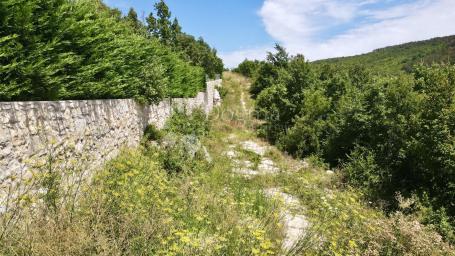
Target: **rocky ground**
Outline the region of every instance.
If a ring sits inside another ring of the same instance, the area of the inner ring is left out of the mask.
[[[308,163],[304,161],[294,161],[292,168],[282,169],[269,155],[277,149],[255,136],[237,136],[238,130],[233,130],[224,141],[226,142],[226,149],[223,154],[230,159],[232,163],[232,171],[233,175],[240,175],[247,179],[253,179],[257,177],[265,179],[273,179],[276,175],[294,171],[303,168],[308,168]],[[282,242],[282,249],[284,252],[289,251],[294,247],[305,234],[305,232],[310,225],[309,220],[304,216],[305,209],[297,197],[291,194],[284,192],[282,188],[278,186],[276,187],[264,187],[263,192],[270,200],[276,201],[280,208],[280,220],[283,228],[284,238]],[[243,120],[251,118],[252,107],[245,95],[244,90],[248,88],[244,88],[240,92],[239,102],[237,106],[241,106],[238,110]],[[245,131],[251,135],[255,133],[252,131]],[[247,87],[249,83],[244,83]]]

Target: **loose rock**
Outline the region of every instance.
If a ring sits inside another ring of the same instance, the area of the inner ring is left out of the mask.
[[[255,142],[253,141],[244,141],[246,142],[242,142],[242,145],[243,149],[254,152],[255,153],[261,156],[264,156],[267,150],[267,147],[261,146]]]
[[[294,214],[294,212],[300,212],[304,209],[297,198],[293,196],[283,192],[277,188],[266,189],[265,194],[269,197],[278,199],[282,201],[284,205],[284,209],[280,213],[285,233],[285,238],[282,245],[283,250],[288,251],[294,247],[305,234],[306,229],[309,227],[309,223],[304,215],[298,214]]]

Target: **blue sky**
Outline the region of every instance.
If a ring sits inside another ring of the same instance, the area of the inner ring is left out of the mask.
[[[258,12],[264,2],[261,0],[230,0],[226,1],[212,0],[165,0],[173,15],[177,17],[184,31],[197,37],[201,36],[211,45],[222,52],[229,52],[245,48],[250,48],[259,45],[273,44],[275,42],[273,38],[268,35],[263,24]],[[153,8],[153,4],[158,1],[146,0],[108,0],[104,1],[111,6],[114,6],[126,13],[131,6],[138,12],[140,18],[144,12],[145,18]]]
[[[310,60],[342,56],[347,56],[364,53],[382,47],[408,42],[455,34],[455,0],[223,0],[166,0],[174,16],[178,18],[185,32],[197,36],[201,36],[211,45],[217,49],[228,67],[234,67],[245,58],[254,59],[263,59],[267,51],[271,51],[275,42],[282,44],[293,54],[302,53]],[[119,8],[126,13],[130,6],[135,8],[140,16],[147,15],[153,8],[154,0],[104,0],[108,5]]]

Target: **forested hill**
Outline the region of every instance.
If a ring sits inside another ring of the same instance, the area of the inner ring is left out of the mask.
[[[379,73],[397,73],[401,71],[410,71],[413,65],[423,62],[427,64],[446,62],[455,63],[455,35],[451,36],[441,37],[423,41],[413,42],[382,48],[369,53],[348,57],[344,57],[327,59],[313,62],[316,64],[324,64],[329,63],[333,64],[350,65],[360,64],[363,66],[369,67]]]

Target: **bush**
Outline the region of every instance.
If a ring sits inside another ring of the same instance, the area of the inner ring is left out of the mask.
[[[137,213],[147,213],[149,214],[158,209],[157,206],[163,206],[165,195],[169,192],[165,173],[161,172],[161,168],[155,158],[150,155],[143,154],[137,151],[125,151],[117,158],[109,163],[94,179],[95,187],[100,190],[96,192],[104,196],[101,202],[103,209],[108,210],[113,216],[118,215],[130,215],[143,216],[145,219],[136,219],[136,221],[147,221],[146,215]]]
[[[224,100],[227,95],[229,92],[229,90],[227,88],[223,87],[218,87],[217,89],[219,93],[222,100]]]
[[[345,179],[348,183],[363,190],[370,197],[389,201],[388,212],[397,208],[393,200],[396,191],[407,195],[416,194],[422,196],[426,194],[430,197],[430,204],[436,209],[445,208],[448,216],[447,221],[452,227],[455,223],[455,194],[453,189],[455,182],[455,147],[453,143],[455,131],[455,110],[454,106],[455,86],[455,65],[415,66],[412,74],[391,76],[383,76],[373,75],[375,70],[368,70],[358,65],[340,68],[336,66],[316,66],[306,62],[302,56],[291,57],[286,60],[285,55],[279,52],[268,56],[268,60],[259,71],[260,77],[253,82],[252,93],[257,96],[255,112],[257,117],[265,121],[261,127],[260,133],[272,142],[278,144],[282,149],[301,157],[315,154],[320,156],[334,167],[342,167]]]
[[[434,210],[430,205],[421,210],[423,213],[423,223],[431,225],[441,234],[446,241],[453,245],[455,244],[455,227],[452,223],[451,217],[447,215],[445,208],[441,208]]]
[[[275,240],[278,221],[272,205],[259,189],[252,189],[250,183],[228,175],[229,166],[222,163],[208,172],[196,165],[203,162],[196,159],[189,160],[184,164],[197,167],[190,173],[169,173],[163,168],[160,153],[166,150],[144,150],[140,148],[136,150],[123,150],[118,157],[108,162],[104,168],[95,172],[91,183],[79,183],[71,189],[77,190],[74,196],[67,187],[58,185],[59,206],[55,211],[47,212],[46,202],[39,200],[29,201],[28,194],[34,191],[19,190],[22,196],[18,201],[8,205],[7,212],[0,213],[0,255],[7,255],[251,255],[255,250],[261,255],[276,255],[280,248]],[[35,176],[30,175],[30,184],[36,184]],[[220,184],[220,177],[232,179]],[[10,214],[19,214],[18,218],[10,218]],[[261,222],[262,218],[269,221]]]
[[[200,137],[207,134],[209,130],[209,124],[206,113],[202,109],[198,109],[194,110],[191,114],[187,114],[185,110],[174,109],[174,112],[167,122],[166,122],[164,130],[167,132],[178,134],[187,135],[193,135],[197,137]]]
[[[193,135],[184,135],[169,133],[161,140],[161,147],[157,148],[160,162],[164,170],[170,173],[192,173],[196,171],[201,172],[207,171],[210,165],[208,161],[205,149],[202,145],[198,138]]]
[[[147,141],[156,141],[160,140],[163,136],[163,133],[159,130],[157,129],[155,125],[154,125],[151,124],[147,125],[144,131],[144,139]]]
[[[233,70],[233,72],[239,73],[247,77],[252,78],[256,76],[260,67],[262,63],[256,60],[255,61],[251,61],[246,59],[241,63],[238,66],[238,67]]]
[[[409,211],[408,207],[414,205],[414,200],[400,200],[400,211],[392,212],[387,216],[366,203],[361,193],[349,188],[340,190],[335,188],[340,184],[335,175],[328,175],[320,169],[308,170],[280,177],[289,191],[298,196],[307,209],[305,215],[311,224],[305,232],[305,236],[301,238],[298,249],[308,255],[368,255],[372,256],[389,255],[452,255],[454,250],[435,230],[431,225],[426,226],[418,222],[418,218],[413,215],[405,215],[402,211]]]
[[[350,184],[361,189],[369,196],[373,198],[377,197],[377,193],[381,193],[382,184],[385,179],[383,176],[384,175],[380,168],[375,161],[375,157],[373,152],[365,148],[357,147],[351,154],[348,159],[346,163],[342,167],[345,177]]]

